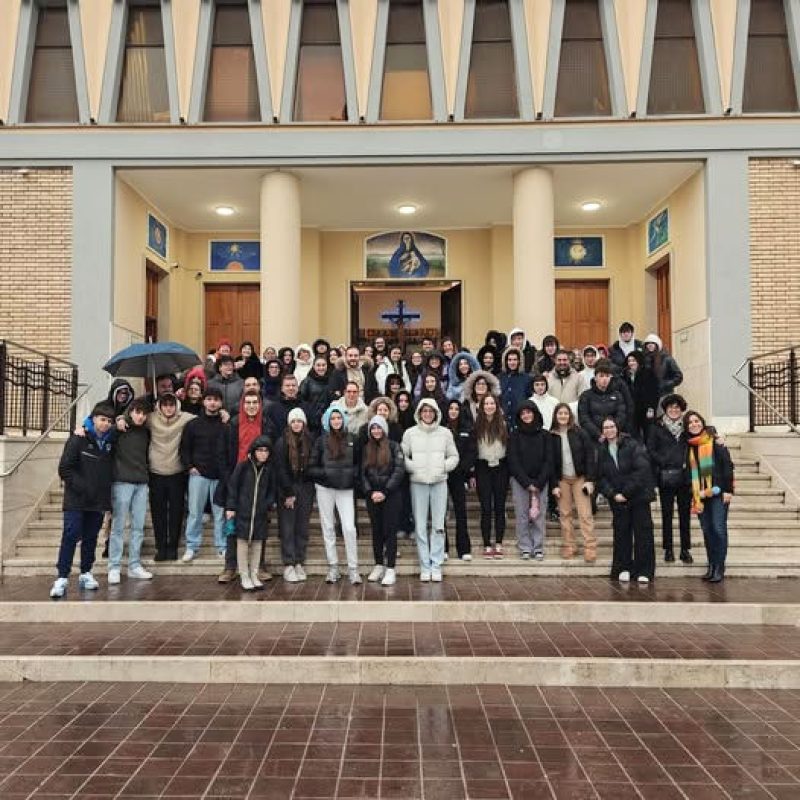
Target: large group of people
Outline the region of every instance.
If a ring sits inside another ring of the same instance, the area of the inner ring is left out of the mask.
[[[472,560],[467,493],[478,493],[483,559],[503,559],[507,497],[511,488],[519,558],[544,560],[547,518],[561,523],[561,558],[572,559],[580,553],[572,512],[576,512],[585,562],[594,563],[598,555],[594,519],[598,503],[608,503],[613,519],[612,581],[647,583],[654,578],[656,562],[651,503],[660,494],[664,561],[674,562],[673,517],[677,505],[681,561],[691,564],[690,514],[698,515],[708,557],[706,579],[716,583],[724,578],[727,543],[727,514],[733,491],[733,465],[722,440],[675,390],[683,380],[680,368],[654,333],[639,341],[631,324],[623,322],[612,348],[591,344],[579,350],[565,350],[554,335],[545,336],[540,350],[530,344],[523,329],[489,332],[475,355],[446,336],[438,345],[429,338],[410,353],[380,337],[367,347],[333,347],[324,339],[295,347],[267,348],[260,358],[252,342],[243,343],[236,354],[224,339],[205,362],[182,375],[159,375],[149,396],[135,398],[132,384],[120,378],[66,443],[58,471],[64,483],[64,525],[52,598],[65,595],[77,543],[81,544],[79,587],[97,589],[92,571],[99,534],[110,514],[107,547],[109,585],[119,584],[126,526],[130,518],[127,577],[136,581],[154,578],[140,561],[149,496],[157,562],[195,559],[202,544],[205,518],[213,519],[213,544],[224,566],[217,579],[224,584],[239,578],[243,590],[259,589],[269,578],[264,545],[276,520],[285,582],[304,582],[312,508],[318,508],[330,584],[341,580],[337,534],[343,539],[347,580],[360,584],[356,503],[364,500],[371,525],[374,563],[367,580],[391,587],[396,581],[397,536],[415,537],[421,582],[440,582],[450,549],[445,527],[451,505],[456,558]]]

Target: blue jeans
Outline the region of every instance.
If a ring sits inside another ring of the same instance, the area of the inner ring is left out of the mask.
[[[109,569],[119,570],[124,544],[124,531],[128,515],[131,517],[131,528],[128,552],[128,570],[140,566],[140,556],[144,535],[144,528],[148,499],[148,484],[142,483],[115,482],[112,486],[112,504],[113,512],[111,534],[109,540]]]
[[[214,522],[214,544],[218,551],[226,549],[226,540],[224,532],[224,509],[213,502],[214,494],[218,483],[218,479],[211,479],[198,475],[190,475],[188,482],[188,514],[186,526],[186,549],[197,553],[201,544],[203,529],[203,517],[206,501],[210,499]]]
[[[721,494],[704,500],[703,511],[697,516],[702,530],[709,564],[713,564],[724,568],[728,546],[728,537],[727,522],[729,505],[724,503]]]
[[[79,541],[81,544],[80,569],[81,574],[90,572],[95,560],[95,553],[98,535],[104,516],[103,511],[77,510],[64,510],[63,515],[63,529],[57,564],[59,578],[68,578],[71,571],[74,554]]]
[[[443,481],[433,484],[427,484],[411,482],[410,486],[418,552],[421,571],[440,570],[444,559],[445,532],[444,526],[447,503],[447,481]],[[430,541],[428,537],[428,521],[429,509],[431,518]]]

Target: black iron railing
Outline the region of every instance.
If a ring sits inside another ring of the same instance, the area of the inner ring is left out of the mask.
[[[78,394],[78,369],[75,364],[7,340],[0,340],[0,435],[15,429],[26,435],[29,431],[44,432],[50,427],[53,420],[63,417],[53,430],[70,432],[75,426],[75,407],[66,415]]]
[[[761,355],[749,357],[736,372],[733,377],[749,391],[749,428],[751,432],[758,426],[787,425],[796,432],[800,432],[797,426],[800,419],[800,372],[798,368],[797,348],[793,345]],[[747,366],[747,384],[738,376]]]

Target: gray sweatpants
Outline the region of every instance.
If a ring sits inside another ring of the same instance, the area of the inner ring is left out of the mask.
[[[536,553],[544,551],[544,545],[547,502],[546,493],[541,496],[541,509],[538,518],[532,523],[529,519],[530,497],[527,488],[523,487],[512,477],[510,482],[512,490],[518,545],[520,552]]]

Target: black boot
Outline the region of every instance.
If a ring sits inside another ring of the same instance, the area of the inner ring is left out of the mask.
[[[675,562],[674,552],[672,548],[668,548],[665,551],[664,558],[665,562],[670,563]]]
[[[708,564],[706,573],[703,575],[702,580],[706,581],[710,580],[711,577],[715,569],[715,565],[710,561]]]
[[[680,559],[683,563],[688,564],[693,564],[693,558],[690,551],[687,549],[681,549],[680,554]]]
[[[709,583],[718,583],[722,581],[724,577],[724,570],[722,565],[715,565],[708,580]]]

